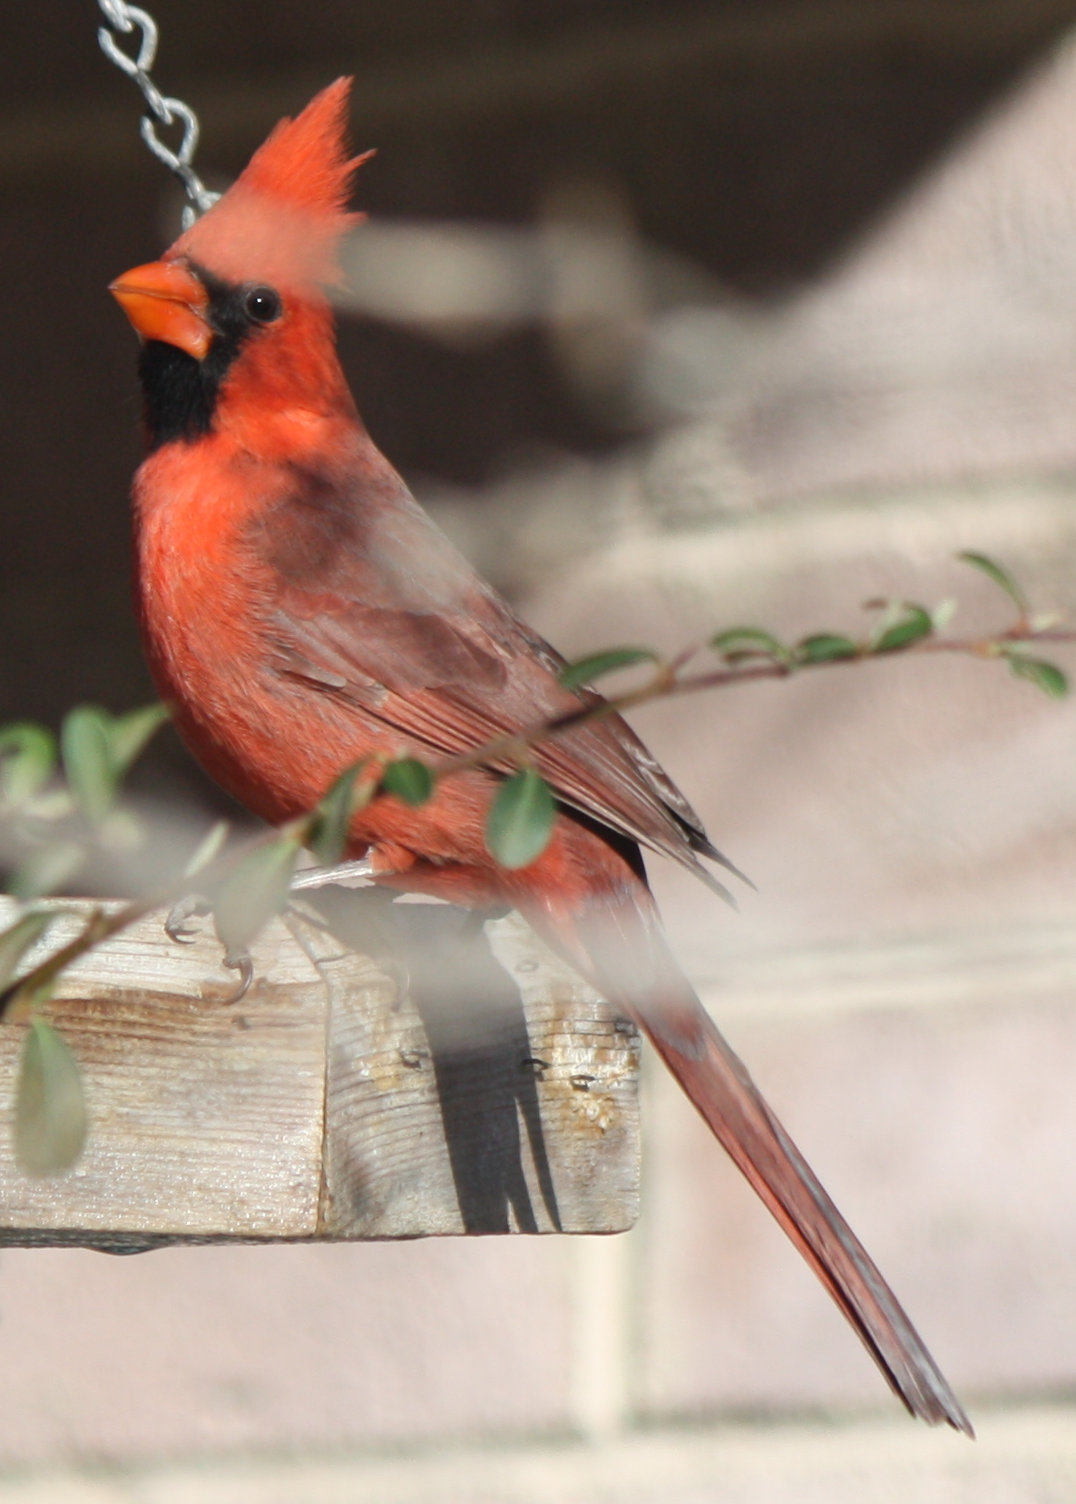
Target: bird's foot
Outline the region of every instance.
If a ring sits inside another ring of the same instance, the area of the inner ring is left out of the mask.
[[[165,932],[174,943],[193,944],[198,936],[189,923],[192,918],[206,916],[213,912],[213,903],[204,894],[189,894],[175,903],[164,921]],[[226,951],[222,965],[239,973],[237,987],[220,1001],[226,1005],[232,1005],[241,1000],[249,989],[253,979],[254,971],[253,960],[248,950]]]
[[[188,923],[192,918],[204,916],[212,912],[212,905],[205,895],[195,893],[187,895],[176,902],[169,912],[164,922],[164,929],[169,938],[175,943],[188,944],[194,943],[197,933]]]

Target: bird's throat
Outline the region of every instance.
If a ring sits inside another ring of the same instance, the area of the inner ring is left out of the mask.
[[[139,365],[139,376],[143,395],[148,448],[151,453],[170,441],[192,442],[212,431],[223,380],[238,351],[238,342],[217,337],[204,359],[198,360],[176,346],[156,340],[148,340],[143,344]]]

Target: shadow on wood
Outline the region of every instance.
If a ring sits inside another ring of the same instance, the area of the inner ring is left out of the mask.
[[[409,989],[429,1042],[444,1133],[463,1227],[468,1233],[537,1232],[540,1228],[524,1169],[523,1129],[547,1226],[563,1231],[542,1123],[538,1086],[549,1063],[532,1051],[522,999],[503,968],[493,959],[483,932],[449,909],[416,914],[417,905],[399,905],[398,915],[410,931],[405,954],[412,957]]]

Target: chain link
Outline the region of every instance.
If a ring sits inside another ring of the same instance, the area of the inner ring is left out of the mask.
[[[99,43],[106,56],[139,86],[148,108],[141,122],[141,135],[149,150],[181,180],[189,202],[182,215],[185,230],[221,196],[207,189],[191,165],[199,135],[199,122],[193,110],[184,101],[162,95],[149,75],[155,60],[159,34],[155,20],[146,10],[122,0],[97,0],[107,24],[98,28]],[[158,125],[171,127],[179,123],[184,133],[177,149],[173,150],[158,135]],[[117,34],[137,37],[137,52],[123,49],[117,40]]]

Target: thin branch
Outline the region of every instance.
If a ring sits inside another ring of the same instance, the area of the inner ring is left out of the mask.
[[[914,654],[951,654],[988,659],[1006,658],[1008,650],[1035,643],[1076,644],[1076,629],[1046,628],[1039,630],[1022,618],[1014,627],[990,637],[942,638],[929,636],[882,653],[866,644],[842,656],[816,659],[790,657],[732,664],[684,676],[679,671],[701,648],[686,649],[668,662],[660,663],[648,683],[614,696],[596,698],[558,715],[489,740],[463,752],[428,765],[436,781],[466,770],[521,762],[528,750],[571,729],[628,711],[649,702],[748,683],[787,678],[806,670],[859,664],[867,660],[893,659]],[[96,946],[118,934],[155,909],[177,901],[191,891],[192,877],[185,872],[148,899],[131,902],[113,911],[94,909],[80,934],[12,983],[0,994],[0,1018],[18,997],[32,997],[49,988],[63,969]],[[307,840],[316,815],[291,820],[244,845],[240,851],[220,856],[197,875],[201,883],[213,886],[256,848],[284,838]],[[369,802],[385,796],[385,789],[376,789]]]
[[[804,671],[860,664],[868,660],[883,661],[912,655],[946,653],[989,659],[1004,657],[1003,647],[1033,643],[1076,644],[1076,629],[1033,631],[1020,626],[988,638],[924,638],[895,651],[879,653],[864,647],[847,656],[816,660],[766,661],[731,665],[686,676],[676,674],[676,665],[685,660],[682,653],[669,665],[663,665],[647,684],[571,710],[488,741],[472,749],[430,765],[438,778],[487,764],[494,764],[518,757],[520,746],[533,747],[570,729],[658,700],[759,681],[788,678]]]

